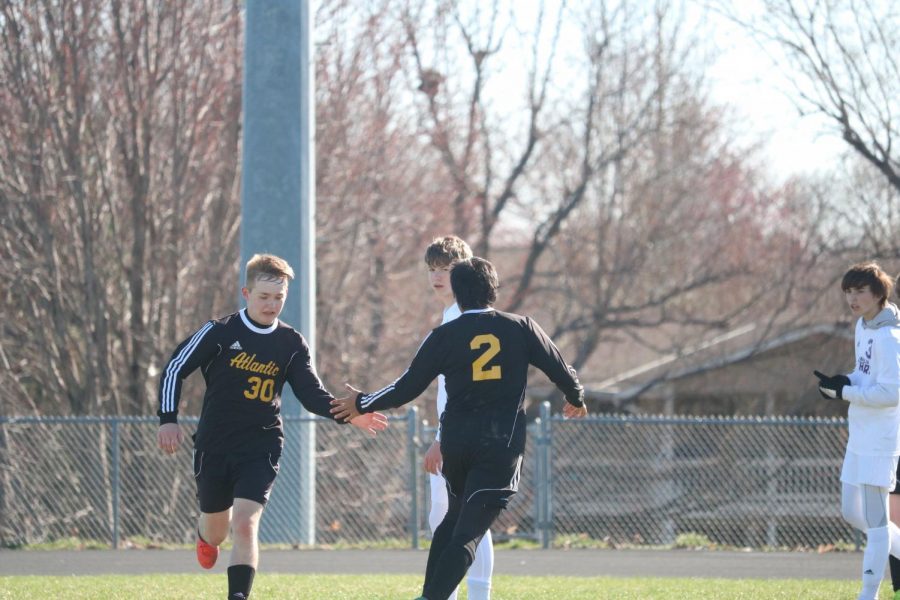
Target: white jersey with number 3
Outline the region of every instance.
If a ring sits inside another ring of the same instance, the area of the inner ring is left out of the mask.
[[[842,397],[850,403],[848,414],[849,434],[847,450],[859,455],[880,456],[896,456],[900,455],[900,374],[900,329],[896,326],[885,326],[874,329],[865,326],[861,317],[856,324],[855,337],[855,368],[849,376],[852,385],[844,388]]]

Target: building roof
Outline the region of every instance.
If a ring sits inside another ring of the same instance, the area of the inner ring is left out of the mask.
[[[852,340],[852,330],[847,323],[816,324],[785,330],[775,335],[756,323],[749,323],[698,343],[684,347],[681,351],[670,353],[601,381],[585,386],[586,396],[619,402],[633,398],[659,385],[694,375],[721,368],[806,340],[814,336],[833,336]]]

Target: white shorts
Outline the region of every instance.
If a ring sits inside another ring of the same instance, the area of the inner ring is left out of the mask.
[[[860,455],[847,450],[844,459],[840,478],[842,482],[854,485],[871,485],[892,490],[896,483],[898,457]]]

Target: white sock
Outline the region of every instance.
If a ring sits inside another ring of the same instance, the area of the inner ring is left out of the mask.
[[[490,580],[484,580],[476,579],[469,577],[471,578],[467,578],[468,593],[467,600],[490,600],[491,582]]]
[[[862,590],[857,600],[877,600],[878,592],[888,560],[890,545],[890,538],[889,527],[883,527],[867,529],[867,542],[863,557]]]
[[[491,533],[489,529],[482,538],[476,549],[473,561],[467,572],[467,581],[474,581],[486,582],[489,590],[492,575],[494,559],[494,554]],[[472,596],[470,591],[469,600],[488,600],[488,597]]]

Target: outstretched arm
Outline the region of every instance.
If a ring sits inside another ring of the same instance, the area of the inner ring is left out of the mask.
[[[332,407],[330,410],[334,419],[339,422],[348,423],[373,435],[387,428],[388,424],[387,417],[383,414],[379,412],[360,414],[356,408],[356,399],[362,393],[349,384],[344,384],[350,394],[345,396],[331,400]]]
[[[413,400],[423,392],[440,371],[442,360],[441,342],[440,335],[432,331],[424,340],[408,368],[397,380],[380,390],[369,394],[365,394],[348,385],[347,387],[355,394],[352,408],[347,401],[332,402],[331,413],[338,419],[352,417],[354,413],[364,414],[390,408],[396,408]]]
[[[565,362],[556,346],[538,324],[529,318],[525,320],[529,330],[529,358],[530,362],[544,372],[555,385],[564,393],[566,400],[564,415],[570,418],[585,417],[587,413],[583,398],[583,388],[578,379],[575,370]]]

